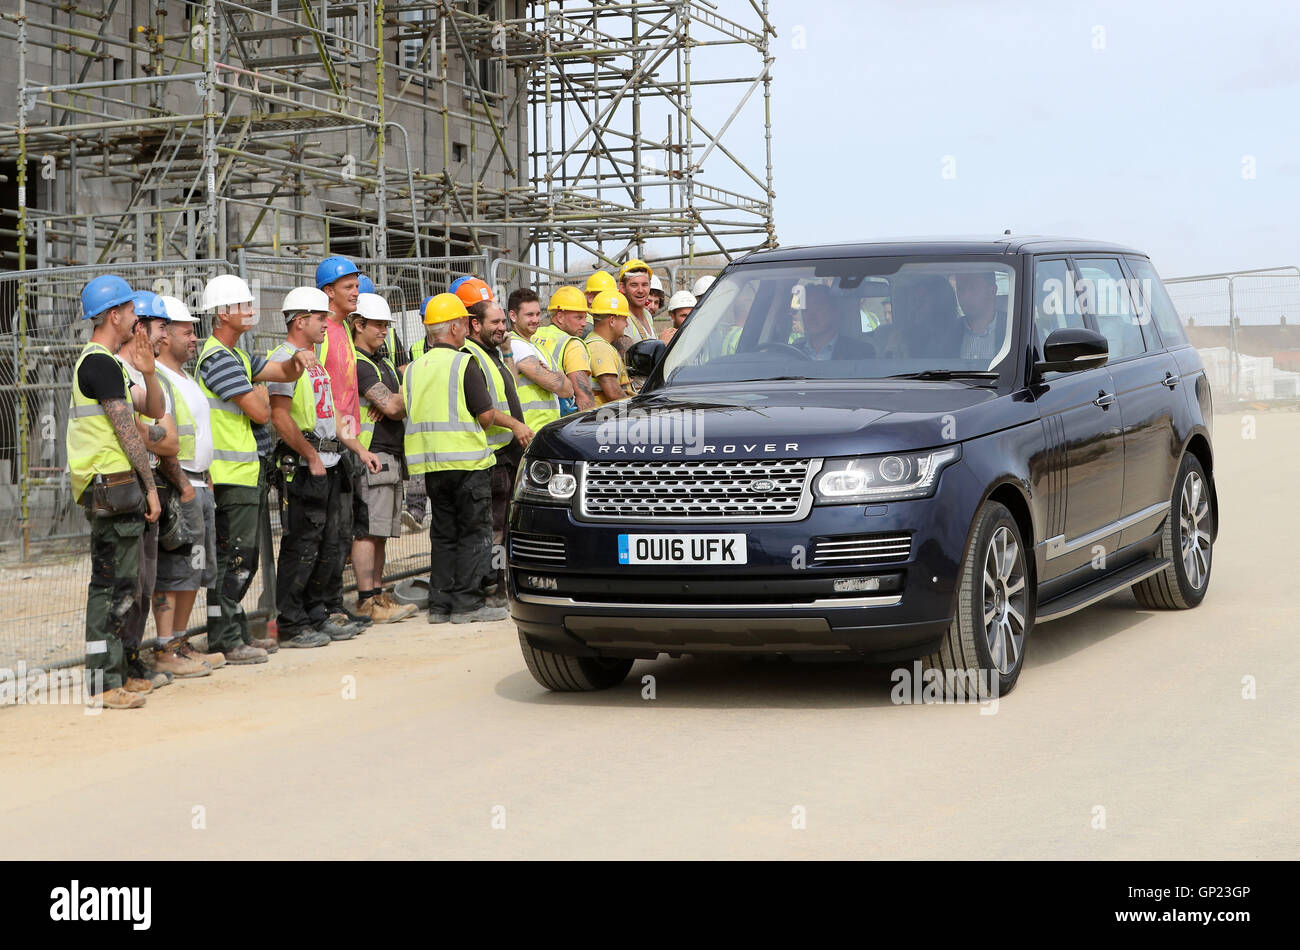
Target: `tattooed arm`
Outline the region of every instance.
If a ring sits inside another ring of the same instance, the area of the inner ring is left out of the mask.
[[[574,393],[572,381],[562,373],[543,366],[538,358],[529,356],[515,364],[519,375],[523,377],[529,382],[536,384],[562,398],[572,398]]]
[[[367,400],[385,416],[391,419],[400,420],[406,417],[404,402],[400,393],[393,393],[381,382],[376,382],[363,394]]]
[[[188,477],[180,467],[178,457],[174,456],[159,456],[158,471],[173,485],[177,488],[182,503],[192,500],[196,495]]]
[[[179,438],[173,417],[169,414],[165,414],[155,423],[150,423],[143,421],[138,422],[140,434],[147,450],[159,456],[175,456],[179,450]]]
[[[574,388],[574,396],[578,410],[584,410],[595,406],[589,371],[575,371],[568,374]]]

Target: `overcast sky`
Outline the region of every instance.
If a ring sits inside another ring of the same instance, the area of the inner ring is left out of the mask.
[[[985,233],[1041,233],[1113,240],[1147,251],[1165,277],[1300,262],[1300,3],[1226,3],[1216,0],[1165,2],[1020,2],[1016,0],[912,0],[886,3],[773,0],[774,44],[773,120],[777,234],[784,245],[891,236]],[[748,0],[729,0],[719,6],[740,16]]]

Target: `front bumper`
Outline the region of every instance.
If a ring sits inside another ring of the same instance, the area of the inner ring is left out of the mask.
[[[507,535],[509,593],[512,618],[533,646],[565,654],[649,658],[664,654],[838,654],[888,660],[919,656],[935,650],[950,624],[970,515],[951,511],[936,497],[884,504],[816,507],[801,521],[771,523],[614,524],[578,522],[567,507],[513,504]],[[708,566],[618,565],[618,535],[631,533],[676,534],[745,533],[748,564]],[[817,561],[813,539],[910,533],[911,541],[906,557],[864,566]],[[564,539],[563,563],[517,555],[511,540],[514,535]],[[878,577],[880,591],[835,591],[833,582]],[[950,469],[943,480],[950,484],[961,479]]]

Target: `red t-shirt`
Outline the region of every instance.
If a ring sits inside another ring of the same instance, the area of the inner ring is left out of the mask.
[[[330,378],[341,431],[345,420],[350,420],[350,429],[346,431],[347,436],[358,437],[360,433],[359,400],[355,353],[346,327],[326,319],[326,356],[324,364]]]

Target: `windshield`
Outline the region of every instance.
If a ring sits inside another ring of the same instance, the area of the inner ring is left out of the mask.
[[[866,379],[922,375],[978,378],[995,374],[1011,352],[1013,321],[1007,315],[1016,313],[1016,269],[1005,257],[969,256],[866,258],[742,265],[721,276],[678,334],[664,362],[664,381],[681,383],[798,378]]]

